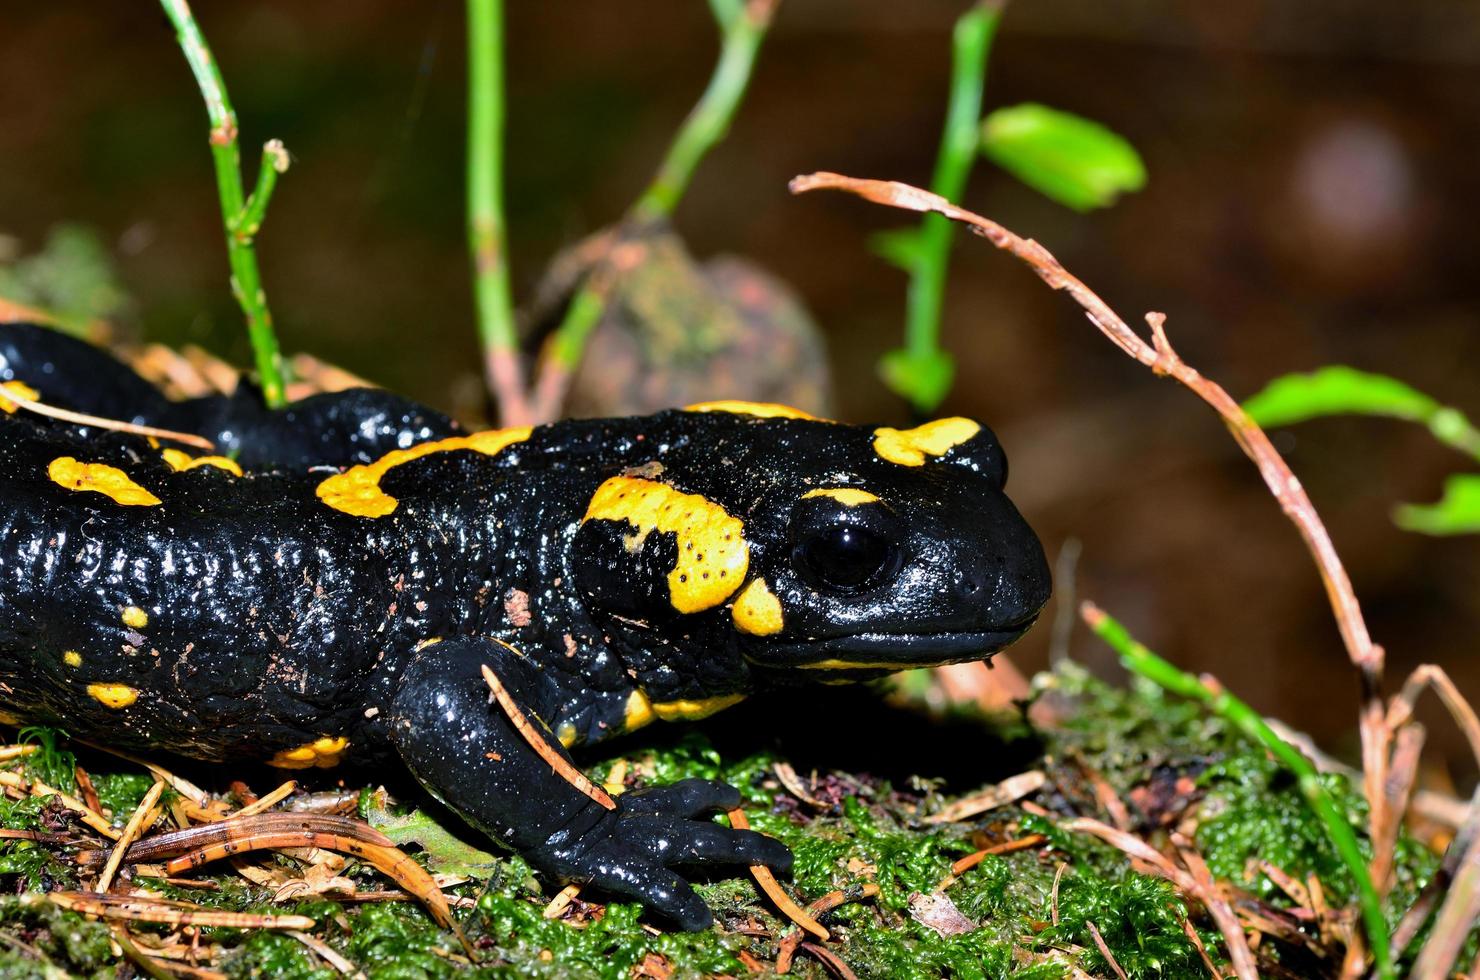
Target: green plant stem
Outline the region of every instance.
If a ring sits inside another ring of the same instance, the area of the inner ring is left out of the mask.
[[[497,400],[502,420],[509,425],[527,422],[527,396],[520,369],[506,246],[506,228],[503,210],[504,71],[503,0],[467,0],[468,61],[467,232],[473,266],[476,312],[488,386]]]
[[[1395,976],[1390,960],[1389,939],[1380,899],[1348,819],[1322,784],[1316,768],[1305,756],[1278,735],[1256,710],[1223,689],[1216,689],[1166,661],[1133,638],[1122,624],[1089,602],[1081,607],[1083,617],[1092,630],[1119,654],[1123,665],[1129,670],[1178,695],[1202,702],[1215,714],[1229,722],[1243,734],[1263,745],[1274,757],[1294,773],[1305,800],[1325,826],[1328,836],[1356,884],[1360,907],[1380,977],[1390,978]]]
[[[722,30],[722,46],[717,66],[702,96],[686,118],[649,185],[628,212],[624,222],[627,234],[641,231],[656,222],[670,218],[687,189],[695,171],[707,153],[724,138],[747,89],[761,44],[769,28],[778,0],[747,0],[743,7],[731,0],[711,0],[711,7]],[[578,366],[590,334],[600,320],[611,291],[592,286],[589,276],[586,284],[578,291],[547,347],[539,415],[555,413],[571,376]],[[620,247],[621,235],[612,247]]]
[[[1003,0],[987,0],[976,4],[958,19],[954,27],[951,83],[946,119],[930,189],[950,201],[959,201],[979,151],[981,115],[986,72],[993,38],[1001,18]],[[954,230],[951,221],[934,213],[922,217],[918,250],[907,292],[905,349],[910,360],[924,361],[938,359],[941,312]],[[943,385],[926,390],[895,386],[898,393],[910,399],[916,410],[929,411],[937,406],[949,387],[949,376]]]
[[[264,398],[269,407],[278,407],[285,403],[284,365],[261,280],[253,239],[262,222],[278,174],[287,169],[288,157],[280,142],[270,141],[264,148],[264,161],[252,199],[246,199],[241,171],[237,122],[220,71],[186,0],[160,0],[176,32],[177,38],[203,97],[211,124],[210,142],[224,226],[233,293],[244,314]]]
[[[630,218],[639,225],[670,217],[686,190],[697,167],[707,153],[725,137],[749,83],[760,46],[767,32],[775,7],[775,0],[749,0],[740,12],[720,21],[723,37],[719,61],[705,91],[680,128],[653,180],[631,209]],[[723,14],[723,8],[715,7],[717,21]]]
[[[1480,431],[1457,409],[1446,406],[1440,406],[1423,420],[1433,435],[1442,443],[1480,462]]]

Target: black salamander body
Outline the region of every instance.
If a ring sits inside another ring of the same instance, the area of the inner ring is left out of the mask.
[[[1047,599],[1050,584],[1041,546],[1002,491],[1007,463],[994,437],[974,421],[949,418],[908,430],[837,425],[769,404],[718,403],[641,418],[594,420],[466,434],[441,415],[373,390],[323,396],[271,413],[250,396],[174,404],[104,354],[33,327],[0,324],[0,382],[71,409],[207,434],[239,455],[197,457],[136,437],[0,410],[0,721],[59,725],[79,736],[206,759],[253,758],[291,769],[398,756],[428,790],[471,823],[554,875],[637,897],[689,929],[709,923],[710,911],[671,867],[718,862],[788,867],[791,855],[775,840],[718,826],[701,815],[739,801],[733,788],[700,780],[621,795],[611,811],[558,775],[490,698],[485,665],[558,752],[661,720],[699,719],[777,681],[865,679],[908,667],[981,658],[1018,638]]]

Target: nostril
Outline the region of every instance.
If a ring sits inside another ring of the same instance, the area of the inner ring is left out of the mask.
[[[955,591],[960,598],[969,600],[979,598],[984,592],[987,586],[987,581],[985,576],[968,572],[957,572],[955,578]]]

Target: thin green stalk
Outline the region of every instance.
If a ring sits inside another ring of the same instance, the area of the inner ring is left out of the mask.
[[[1480,461],[1480,431],[1457,409],[1446,406],[1441,406],[1423,420],[1431,432],[1439,441],[1456,450]]]
[[[893,368],[886,368],[885,377],[890,386],[921,412],[933,410],[944,398],[951,385],[953,371],[949,360],[938,348],[942,306],[953,235],[952,223],[941,215],[927,214],[922,221],[908,290],[903,357],[890,360]],[[981,0],[959,18],[954,27],[951,83],[946,119],[930,189],[947,200],[959,201],[979,151],[981,114],[986,72],[991,48],[1006,0]]]
[[[1327,834],[1357,886],[1358,899],[1379,975],[1385,979],[1396,976],[1390,961],[1389,938],[1380,899],[1349,821],[1321,782],[1316,768],[1305,756],[1278,735],[1254,709],[1223,689],[1215,689],[1161,658],[1133,638],[1122,624],[1089,602],[1081,607],[1083,617],[1092,630],[1119,654],[1123,665],[1129,670],[1178,695],[1202,702],[1214,713],[1263,746],[1296,776],[1298,785],[1307,802],[1326,828]]]
[[[695,171],[707,153],[724,138],[747,89],[759,51],[779,0],[747,0],[742,8],[736,0],[711,0],[711,7],[722,30],[722,45],[719,60],[704,93],[686,118],[650,184],[629,211],[624,222],[629,230],[640,230],[657,221],[670,218],[687,189]],[[588,279],[569,306],[548,347],[540,385],[537,416],[556,413],[570,379],[579,364],[590,333],[598,323],[609,297],[609,290],[597,287]]]
[[[474,288],[480,340],[483,349],[486,379],[506,424],[523,424],[527,419],[527,397],[520,368],[506,248],[506,228],[503,210],[504,69],[503,0],[467,0],[468,59],[467,234],[474,270]]]
[[[258,266],[253,239],[262,222],[278,174],[287,169],[288,157],[280,142],[271,140],[264,148],[264,160],[252,198],[246,200],[241,172],[237,122],[220,71],[186,0],[160,0],[175,30],[177,39],[201,91],[211,124],[210,142],[224,226],[233,293],[244,314],[264,398],[270,408],[285,404],[284,368]]]
[[[739,13],[720,21],[723,37],[721,53],[715,70],[705,91],[680,128],[654,179],[631,209],[630,216],[635,223],[643,224],[671,216],[686,190],[697,167],[707,153],[724,138],[748,86],[758,52],[774,13],[775,0],[750,0]],[[720,19],[729,5],[716,5],[716,18]]]

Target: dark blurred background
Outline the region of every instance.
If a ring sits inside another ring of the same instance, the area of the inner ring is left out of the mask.
[[[1061,209],[982,161],[963,203],[1040,240],[1130,319],[1161,309],[1183,357],[1243,398],[1283,372],[1339,362],[1396,375],[1443,401],[1480,416],[1480,229],[1480,10],[1462,0],[1231,0],[1018,0],[1008,8],[992,57],[985,106],[1037,100],[1105,122],[1140,148],[1151,175],[1148,189],[1087,217]],[[1013,460],[1011,490],[1054,554],[1071,537],[1083,543],[1076,589],[1118,615],[1147,643],[1189,669],[1211,671],[1258,707],[1353,755],[1356,686],[1314,573],[1296,536],[1210,411],[1102,340],[1070,303],[982,243],[959,240],[948,290],[944,341],[958,358],[959,384],[940,413],[979,416],[998,430]],[[463,225],[463,30],[462,4],[203,0],[196,5],[240,115],[250,181],[261,141],[280,136],[294,156],[258,242],[265,282],[286,349],[303,350],[446,409],[475,404],[479,383]],[[902,422],[910,416],[875,377],[874,360],[899,340],[905,277],[868,252],[866,237],[907,219],[841,196],[788,197],[787,178],[816,168],[927,183],[944,114],[951,26],[962,1],[784,0],[731,137],[704,163],[675,223],[699,258],[726,251],[756,258],[799,290],[828,336],[840,418]],[[248,354],[230,294],[201,101],[163,15],[153,3],[10,4],[0,18],[0,239],[10,255],[39,251],[54,225],[79,222],[96,230],[131,301],[117,321],[126,335],[202,346],[244,364]],[[515,288],[527,297],[553,253],[615,219],[640,191],[712,68],[717,36],[702,0],[525,2],[510,3],[508,200]],[[1467,462],[1404,423],[1358,420],[1313,423],[1275,435],[1330,525],[1396,680],[1424,660],[1444,664],[1471,698],[1480,698],[1480,541],[1415,537],[1389,523],[1392,503],[1437,499],[1442,478]],[[1424,714],[1459,783],[1472,779],[1459,738],[1434,710]],[[1071,653],[1108,677],[1119,675],[1112,656],[1080,629]],[[1043,625],[1014,654],[1025,669],[1046,665],[1051,631]]]

